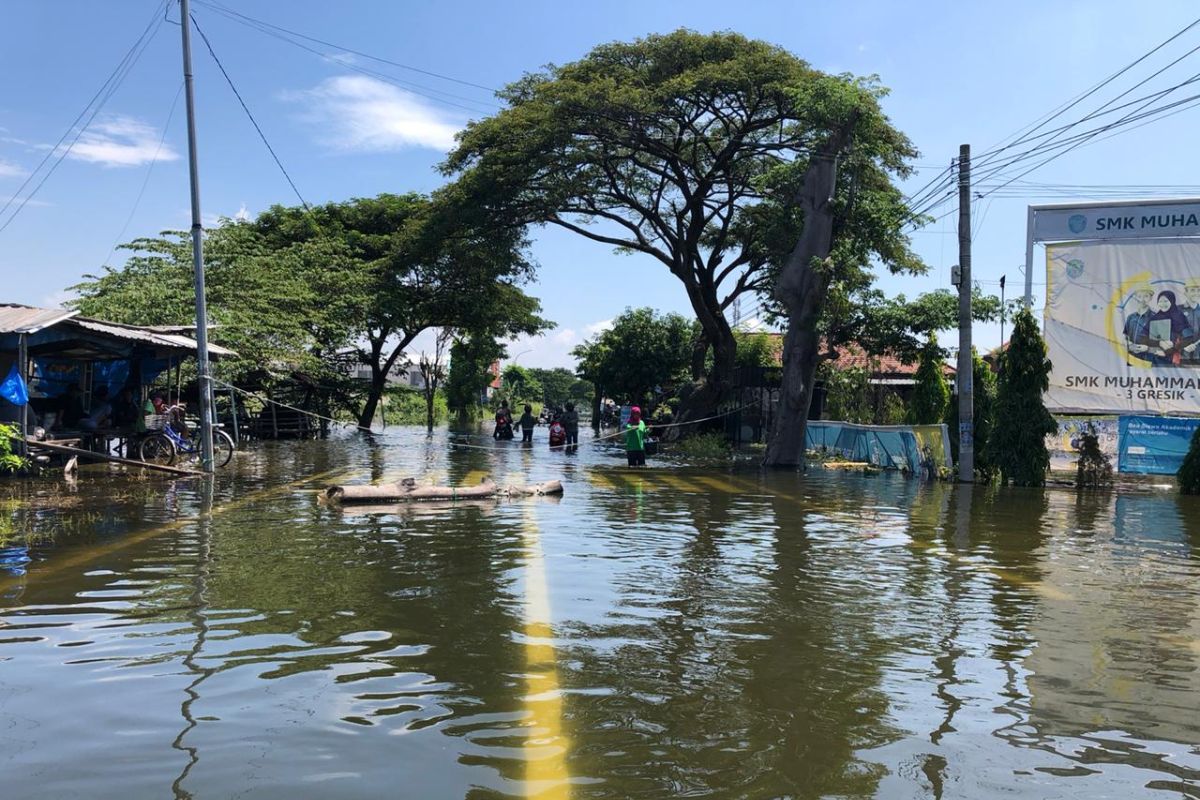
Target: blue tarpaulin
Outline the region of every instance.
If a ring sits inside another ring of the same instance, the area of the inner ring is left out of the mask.
[[[1149,416],[1131,416],[1121,416],[1118,421],[1118,471],[1122,473],[1173,475],[1177,473],[1188,450],[1191,438],[1200,423],[1200,418]]]
[[[927,456],[937,467],[949,466],[950,461],[946,425],[912,426],[877,426],[831,421],[809,421],[806,427],[806,449],[838,454],[849,460],[868,463],[890,469],[904,469],[914,473],[919,472],[923,461]],[[927,446],[928,453],[922,453]]]

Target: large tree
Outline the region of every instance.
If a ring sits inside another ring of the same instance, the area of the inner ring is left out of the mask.
[[[691,352],[692,324],[680,314],[659,314],[647,307],[627,310],[614,319],[612,327],[571,351],[577,360],[577,374],[595,385],[597,393],[624,401],[642,402],[649,401],[658,393],[654,390],[674,387],[686,378]]]
[[[500,93],[508,107],[492,117],[469,125],[443,168],[459,178],[450,190],[472,199],[472,205],[487,209],[499,225],[552,224],[624,251],[638,252],[657,260],[682,283],[701,328],[697,351],[712,350],[711,368],[681,416],[710,409],[729,391],[737,345],[725,313],[738,296],[770,288],[772,258],[789,251],[802,221],[791,202],[768,199],[766,192],[785,187],[790,176],[776,174],[780,167],[805,163],[844,121],[824,103],[829,84],[848,88],[873,105],[879,92],[844,78],[826,76],[785,50],[732,33],[703,34],[682,30],[598,47],[579,61],[526,76]],[[843,235],[854,242],[843,248],[842,262],[860,265],[872,255],[894,270],[919,268],[899,230],[909,217],[889,177],[906,174],[905,160],[915,154],[908,142],[876,112],[855,142],[854,159],[860,203],[845,205]]]
[[[357,359],[371,369],[364,403],[355,409],[360,427],[369,428],[385,388],[388,375],[417,336],[434,327],[469,329],[478,325],[508,335],[539,332],[547,323],[538,317],[539,304],[518,288],[533,272],[525,256],[525,238],[518,228],[490,230],[469,223],[470,209],[417,194],[385,195],[310,208],[272,207],[254,222],[258,234],[275,249],[284,251],[324,246],[329,239],[342,243],[348,250],[356,280],[365,284],[361,332],[355,344]]]

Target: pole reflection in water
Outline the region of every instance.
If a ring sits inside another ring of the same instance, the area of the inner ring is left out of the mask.
[[[186,698],[181,702],[180,711],[186,724],[172,743],[172,747],[187,754],[188,760],[172,784],[172,791],[177,798],[191,798],[192,794],[183,787],[188,775],[199,760],[198,747],[185,744],[186,737],[198,724],[193,712],[193,706],[200,697],[200,685],[216,671],[212,668],[202,667],[198,661],[209,633],[209,623],[207,613],[207,586],[210,569],[213,497],[213,479],[203,478],[200,487],[200,517],[196,524],[196,553],[197,557],[188,617],[195,629],[193,645],[181,662],[194,677],[185,689]]]

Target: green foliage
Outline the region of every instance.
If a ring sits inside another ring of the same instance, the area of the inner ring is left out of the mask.
[[[525,403],[539,405],[543,403],[544,388],[540,381],[533,375],[533,370],[514,364],[504,368],[501,378],[500,398],[507,399],[514,409]]]
[[[981,481],[989,482],[995,477],[996,469],[988,451],[987,444],[994,422],[996,394],[996,376],[989,367],[974,350],[972,350],[973,378],[973,397],[974,447],[975,471]],[[953,460],[957,461],[959,456],[959,443],[958,432],[959,415],[958,402],[954,399],[950,400],[946,420]]]
[[[995,412],[995,423],[987,445],[988,456],[999,472],[1002,483],[1023,486],[1043,486],[1050,460],[1044,437],[1057,431],[1057,424],[1044,405],[1042,397],[1048,387],[1051,364],[1046,355],[1046,348],[1032,313],[1026,307],[1017,314],[1009,346],[1001,357]]]
[[[18,426],[0,423],[0,473],[15,473],[26,469],[29,465],[28,460],[13,452],[13,442],[19,441],[20,432]]]
[[[778,337],[765,333],[752,333],[739,331],[734,333],[737,348],[736,357],[736,364],[740,367],[776,367],[780,365],[780,351],[777,346]]]
[[[713,370],[718,379],[734,367],[735,343],[724,311],[738,295],[768,288],[774,264],[794,246],[801,222],[792,202],[812,150],[851,114],[856,120],[853,152],[845,163],[852,180],[839,181],[837,269],[868,283],[872,258],[898,272],[924,269],[909,247],[905,227],[913,219],[892,179],[911,172],[904,162],[916,154],[908,140],[892,127],[878,106],[884,91],[871,82],[823,74],[786,50],[730,32],[704,34],[680,30],[631,42],[600,45],[579,61],[526,76],[500,93],[508,107],[489,118],[470,123],[442,168],[458,180],[446,191],[490,212],[500,225],[553,224],[621,250],[641,253],[658,261],[684,284],[707,343],[716,355]]]
[[[208,232],[204,249],[212,340],[238,351],[239,358],[218,363],[217,376],[238,382],[270,384],[299,371],[327,390],[326,402],[333,400],[362,419],[372,419],[388,373],[417,335],[431,328],[486,330],[495,336],[537,332],[548,324],[538,316],[539,304],[519,288],[532,274],[523,234],[513,230],[482,230],[468,226],[472,211],[416,194],[384,195],[306,209],[274,206],[252,222],[227,222]],[[80,294],[74,306],[84,314],[132,324],[188,324],[194,321],[190,238],[182,232],[168,232],[157,238],[142,238],[124,247],[133,253],[121,269],[108,268],[73,288]],[[346,378],[346,364],[335,353],[352,346],[357,362],[372,367],[373,379],[358,387]]]
[[[389,386],[384,393],[384,402],[380,405],[388,425],[408,425],[425,424],[427,412],[426,399],[423,390],[402,386]],[[445,393],[439,389],[434,396],[434,417],[436,423],[447,419],[449,412]]]
[[[620,400],[643,401],[653,396],[655,387],[666,389],[686,379],[692,351],[691,323],[679,314],[658,314],[649,307],[626,310],[613,321],[612,327],[571,351],[577,360],[577,374],[601,388],[607,396]]]
[[[921,352],[919,364],[915,376],[915,386],[909,402],[907,419],[910,424],[924,425],[941,423],[945,418],[951,395],[943,370],[942,351],[937,344],[936,336],[931,333],[928,343]]]
[[[870,370],[862,367],[853,367],[846,369],[837,369],[828,361],[819,366],[818,377],[825,384],[826,394],[825,409],[828,419],[864,424],[892,425],[905,423],[906,409],[903,399],[887,387],[870,384]]]
[[[590,397],[591,387],[585,382],[579,380],[572,371],[565,368],[558,367],[550,369],[533,368],[529,370],[530,376],[541,384],[543,390],[542,401],[549,405],[561,405],[570,400]]]
[[[705,432],[683,438],[673,445],[672,452],[688,461],[697,462],[727,461],[732,457],[732,451],[730,443],[723,433],[717,432]]]
[[[464,418],[476,415],[488,386],[492,383],[491,366],[505,355],[505,348],[492,337],[486,334],[472,333],[457,340],[451,345],[449,370],[445,388],[445,394],[450,408],[457,415]]]
[[[1077,466],[1077,479],[1076,484],[1078,488],[1099,488],[1113,484],[1113,469],[1110,457],[1100,449],[1098,435],[1093,424],[1089,422],[1088,426],[1081,433],[1079,451],[1080,455]]]
[[[1180,492],[1184,494],[1193,495],[1200,494],[1200,427],[1198,427],[1191,439],[1188,451],[1177,474]]]

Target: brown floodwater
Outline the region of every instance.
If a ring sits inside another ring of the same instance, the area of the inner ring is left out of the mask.
[[[479,437],[472,448],[451,448],[449,433],[392,428],[375,438],[253,445],[213,481],[126,477],[86,469],[75,484],[0,483],[0,535],[16,546],[0,550],[0,797],[9,798],[668,798],[1157,798],[1200,797],[1200,503],[1162,490],[1128,494],[984,489],[815,470],[806,475],[666,466],[630,471],[619,452],[586,445],[573,455]],[[562,478],[566,493],[558,498],[337,510],[320,503],[316,490],[329,483],[391,480],[411,475],[423,482],[475,483],[486,474],[505,484]]]

